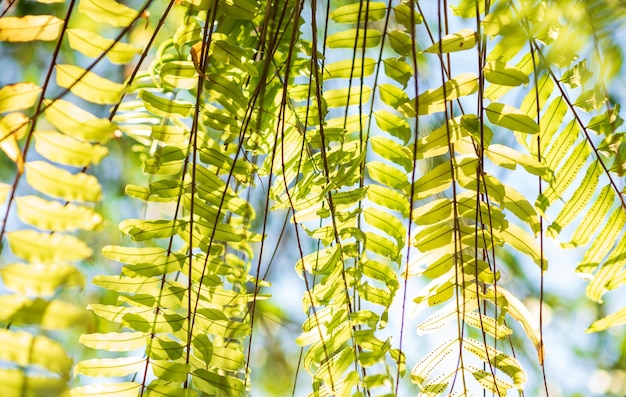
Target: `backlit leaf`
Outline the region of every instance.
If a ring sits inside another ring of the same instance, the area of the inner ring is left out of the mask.
[[[35,136],[35,147],[38,153],[50,160],[60,164],[78,167],[86,167],[93,164],[98,165],[102,159],[108,155],[108,149],[102,145],[79,141],[69,136],[53,131],[36,131]]]
[[[68,101],[62,100],[58,100],[54,102],[45,102],[47,106],[45,112],[46,119],[63,133],[69,136],[86,141],[93,141],[103,143],[109,140],[113,135],[116,130],[116,126],[107,119],[99,118]]]
[[[74,368],[74,374],[80,374],[90,376],[99,376],[106,377],[131,375],[142,370],[145,366],[146,358],[142,357],[120,357],[122,358],[100,359],[94,359],[84,360],[78,363]]]
[[[466,50],[473,48],[476,43],[476,32],[471,29],[466,28],[461,30],[456,33],[450,34],[443,37],[440,42],[438,42],[425,49],[424,52],[433,53],[447,53]]]
[[[33,106],[39,97],[41,91],[40,87],[32,83],[18,83],[14,84],[9,84],[0,88],[0,113],[11,112],[17,110],[27,109]]]
[[[116,27],[126,27],[130,25],[138,14],[138,12],[127,6],[119,3],[113,0],[81,0],[79,4],[79,11],[87,15],[95,21],[107,24]]]
[[[8,289],[28,295],[48,296],[52,295],[61,287],[84,286],[85,278],[83,274],[73,266],[54,263],[49,265],[33,264],[13,264],[4,266],[0,271],[0,276]]]
[[[492,102],[485,109],[489,121],[497,125],[512,130],[532,134],[539,133],[539,126],[534,120],[527,115],[516,108],[505,104]]]
[[[367,5],[360,3],[356,3],[337,7],[330,13],[330,17],[337,23],[363,23],[366,19],[370,21],[375,21],[384,18],[387,6],[384,2],[375,2],[371,1]]]
[[[68,235],[44,233],[37,232],[33,230],[21,230],[7,233],[10,248],[13,254],[30,262],[37,262],[48,263],[73,261],[85,259],[91,256],[93,252],[84,242],[72,236]]]
[[[86,386],[82,386],[71,389],[70,394],[71,397],[136,397],[141,386],[139,383],[131,382],[122,382],[120,383],[96,384]]]
[[[343,31],[331,34],[326,38],[326,43],[329,48],[350,48],[375,47],[380,43],[381,35],[380,31],[373,29],[349,29]]]
[[[98,34],[82,29],[69,29],[66,31],[69,42],[71,48],[89,57],[97,58],[107,49],[106,56],[112,63],[121,64],[129,63],[140,50],[140,49],[130,44],[122,42],[116,42],[113,40],[104,38]]]
[[[102,193],[101,187],[97,180],[94,176],[81,173],[74,174],[45,162],[41,161],[32,161],[25,164],[27,172],[27,182],[34,188],[40,192],[56,198],[60,198],[69,201],[96,202],[100,200]]]
[[[4,17],[0,18],[0,41],[17,42],[26,42],[38,40],[43,41],[50,41],[57,40],[64,21],[52,15],[27,15],[23,17]]]
[[[26,332],[0,329],[0,343],[3,347],[0,351],[0,358],[14,363],[20,366],[25,367],[31,365],[38,365],[50,371],[58,374],[64,379],[69,379],[69,371],[72,365],[72,361],[65,352],[63,347],[57,342],[45,336],[41,335],[36,336]]]
[[[74,94],[81,98],[93,103],[100,104],[114,104],[119,101],[124,90],[124,86],[99,76],[94,73],[77,66],[68,64],[56,64],[56,80],[58,85],[64,88],[68,88]]]

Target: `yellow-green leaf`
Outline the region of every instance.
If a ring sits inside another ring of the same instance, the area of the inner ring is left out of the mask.
[[[82,334],[79,339],[79,343],[83,344],[86,347],[114,352],[125,351],[131,351],[145,347],[147,343],[147,334],[140,332],[125,332],[121,333],[115,332],[105,333]]]
[[[476,32],[469,28],[465,28],[455,33],[446,35],[438,42],[425,49],[424,51],[430,53],[447,53],[466,50],[473,48],[476,43]]]
[[[359,88],[344,88],[325,90],[323,94],[323,97],[326,102],[326,104],[329,108],[344,107],[361,103],[364,104],[368,102],[371,94],[372,89],[366,86],[362,86]]]
[[[120,42],[105,38],[98,34],[82,29],[67,29],[67,35],[69,42],[71,48],[89,57],[96,58],[105,53],[106,57],[113,63],[120,64],[125,64],[131,62],[135,55],[139,53],[140,49],[131,44]]]
[[[24,369],[10,369],[2,368],[0,371],[0,394],[4,397],[36,397],[63,396],[67,396],[67,380],[59,377],[52,377],[40,376],[32,374],[28,374]]]
[[[477,76],[473,73],[463,73],[448,81],[441,87],[434,89],[428,90],[420,94],[417,102],[419,102],[419,114],[424,115],[444,111],[445,109],[445,102],[449,101],[472,94],[478,90],[478,81]],[[409,103],[414,106],[413,102]]]
[[[381,36],[381,32],[375,29],[348,29],[343,31],[332,34],[328,36],[326,43],[329,48],[361,48],[364,46],[368,48],[375,47],[380,43]]]
[[[518,86],[529,82],[528,76],[516,68],[510,67],[504,62],[498,61],[488,61],[483,69],[485,78],[488,82],[495,84],[507,86]]]
[[[42,230],[63,231],[73,231],[78,229],[87,230],[92,230],[102,222],[102,218],[94,209],[71,204],[65,204],[55,201],[48,201],[36,196],[29,195],[29,196],[16,197],[18,216],[23,222],[37,227]]]
[[[184,117],[188,117],[190,115],[194,105],[188,102],[168,99],[157,95],[149,91],[142,90],[138,92],[138,97],[143,100],[147,110],[159,116],[170,117],[177,115]]]
[[[136,397],[141,386],[139,383],[131,382],[123,382],[119,383],[98,384],[78,387],[70,390],[70,397]]]
[[[27,172],[26,177],[29,184],[38,191],[52,197],[59,198],[69,201],[92,202],[96,202],[100,200],[102,193],[102,188],[94,176],[83,173],[72,174],[65,170],[54,166],[46,162],[40,161],[32,161],[25,164]]]
[[[499,126],[515,131],[532,134],[536,134],[540,131],[539,126],[536,121],[515,107],[508,105],[494,102],[488,105],[485,109],[489,121]]]
[[[46,106],[45,115],[48,121],[66,135],[82,140],[103,143],[109,140],[114,134],[116,127],[112,122],[104,118],[99,118],[68,101],[62,100],[57,100],[53,102],[49,101],[45,102]]]
[[[614,327],[626,323],[626,307],[623,307],[618,311],[600,319],[593,322],[590,327],[585,331],[589,333],[603,331],[611,327]]]
[[[28,295],[47,296],[53,295],[59,287],[71,287],[76,286],[83,287],[85,282],[83,274],[73,266],[65,264],[56,263],[45,265],[34,263],[36,264],[14,264],[8,265],[0,269],[0,276],[8,289]]]
[[[0,358],[24,367],[32,365],[38,365],[50,371],[58,374],[64,379],[69,379],[69,374],[72,364],[72,360],[67,355],[64,348],[57,342],[45,336],[41,335],[36,336],[27,332],[4,329],[0,329],[0,345],[4,347],[0,351]]]
[[[162,81],[170,85],[175,88],[187,90],[195,88],[198,82],[198,74],[195,65],[190,61],[173,61],[171,62],[167,62],[162,68],[160,74]]]
[[[120,357],[122,358],[100,359],[90,359],[79,362],[74,368],[74,374],[81,374],[89,376],[107,377],[131,375],[140,371],[145,367],[146,357]]]
[[[532,157],[519,152],[507,146],[499,144],[491,144],[485,151],[485,153],[489,159],[497,165],[514,170],[517,165],[521,165],[529,173],[540,176],[544,174],[546,170],[546,166]]]
[[[358,58],[354,60],[348,59],[334,62],[324,66],[324,79],[337,78],[358,78],[362,76],[370,76],[375,70],[376,61],[372,58]],[[308,84],[304,87],[308,90]]]
[[[384,2],[373,2],[373,1],[366,4],[360,3],[356,3],[337,7],[330,13],[330,17],[337,23],[364,23],[366,19],[370,21],[375,21],[384,18],[387,6]]]
[[[10,84],[0,88],[0,113],[10,112],[18,110],[27,109],[34,105],[38,98],[42,88],[32,83],[17,83],[15,84]]]
[[[89,318],[84,308],[67,302],[56,299],[51,301],[38,298],[32,300],[22,295],[2,295],[0,298],[0,321],[6,322],[10,322],[16,325],[36,325],[46,330],[60,330],[78,326],[84,326],[88,324]]]
[[[35,131],[35,147],[38,153],[50,160],[57,163],[77,167],[87,167],[93,164],[97,166],[104,157],[108,155],[108,149],[104,146],[77,140],[64,134],[53,131]]]
[[[59,34],[64,21],[52,15],[28,15],[23,17],[4,17],[0,18],[0,41],[17,42],[26,42],[38,40],[41,41],[51,41],[56,40]]]
[[[126,27],[130,25],[138,14],[136,10],[112,0],[81,0],[79,4],[79,11],[87,15],[95,21],[107,24],[116,27]]]
[[[58,85],[64,88],[69,88],[72,93],[85,100],[97,104],[114,104],[120,101],[125,86],[102,77],[90,71],[88,71],[78,66],[67,64],[56,64],[56,80]]]
[[[44,233],[37,232],[33,230],[21,230],[7,233],[7,237],[11,250],[13,254],[30,262],[38,262],[51,264],[57,262],[63,262],[80,260],[88,258],[92,255],[92,250],[82,241],[72,236],[68,235]]]

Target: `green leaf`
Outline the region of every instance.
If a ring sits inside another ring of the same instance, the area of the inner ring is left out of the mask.
[[[75,286],[84,287],[85,281],[83,274],[74,267],[69,265],[55,263],[50,265],[32,264],[33,265],[21,264],[12,264],[4,266],[0,271],[0,275],[7,289],[27,295],[48,296],[53,295],[59,287],[71,287]]]
[[[412,54],[413,48],[413,43],[411,37],[408,33],[401,31],[393,30],[388,32],[388,36],[390,45],[394,51],[398,54],[402,56],[408,56]]]
[[[138,392],[141,387],[140,383],[130,382],[122,382],[118,383],[97,384],[82,386],[71,389],[70,393],[70,397],[136,397]]]
[[[433,53],[447,53],[467,50],[473,48],[476,43],[476,32],[469,28],[465,28],[455,33],[446,35],[438,42],[425,49],[424,52]]]
[[[620,234],[623,225],[626,224],[626,214],[621,207],[617,207],[605,222],[605,225],[594,239],[591,245],[586,251],[583,258],[579,264],[576,270],[584,273],[586,269],[594,269],[609,252],[613,253],[607,261],[614,260],[613,255],[626,252],[626,243],[624,238],[620,238]],[[617,246],[613,247],[618,238],[620,239]]]
[[[48,377],[32,375],[27,375],[23,369],[10,369],[2,368],[0,371],[0,394],[4,397],[34,397],[67,396],[67,380],[57,377]]]
[[[548,263],[544,256],[542,265],[542,258],[540,252],[540,248],[535,240],[524,230],[518,226],[510,222],[508,228],[500,231],[494,230],[494,234],[512,247],[531,258],[537,265],[542,267],[542,270],[547,270]]]
[[[516,68],[510,67],[505,63],[500,61],[488,61],[483,69],[485,78],[489,82],[495,84],[507,86],[518,86],[524,84],[528,84],[529,81],[528,76]]]
[[[74,174],[45,162],[41,161],[32,161],[25,164],[27,172],[27,180],[30,185],[38,191],[52,197],[59,198],[69,201],[91,202],[95,202],[99,201],[102,195],[102,188],[94,176],[82,173]]]
[[[41,92],[41,87],[38,86],[32,83],[17,83],[15,84],[9,84],[0,88],[0,113],[11,112],[13,111],[27,109],[33,106],[36,102]],[[2,33],[0,27],[0,36]]]
[[[69,88],[72,93],[85,100],[97,104],[114,104],[119,102],[125,87],[122,85],[101,77],[94,73],[85,71],[83,68],[69,64],[56,64],[56,81],[59,86],[65,88]]]
[[[53,131],[35,131],[35,147],[38,153],[45,157],[49,160],[60,164],[77,167],[87,167],[93,164],[98,165],[102,159],[108,155],[108,149],[102,145],[79,141],[69,136]]]
[[[420,14],[416,11],[411,9],[407,4],[402,3],[393,7],[394,14],[396,21],[402,25],[407,29],[410,30],[414,24],[418,24],[422,22],[422,18]],[[411,11],[413,15],[413,20],[411,20]]]
[[[154,379],[146,388],[145,397],[198,397],[198,392],[194,390],[186,388],[167,382],[158,379]]]
[[[445,82],[443,86],[436,89],[427,90],[419,95],[416,101],[420,104],[418,114],[421,115],[431,114],[437,112],[445,111],[445,102],[449,101],[472,94],[478,90],[478,81],[477,76],[473,73],[463,73]]]
[[[617,326],[626,323],[626,307],[623,307],[618,311],[600,319],[593,322],[590,326],[586,331],[587,333],[598,332],[603,331],[609,328]]]
[[[66,135],[85,141],[93,141],[103,143],[109,140],[114,134],[116,130],[116,126],[107,119],[99,118],[68,101],[60,100],[53,101],[45,101],[46,106],[45,115],[48,121]]]
[[[394,163],[403,167],[408,174],[413,168],[413,162],[412,155],[409,149],[401,145],[390,139],[379,136],[375,136],[370,139],[373,151],[382,157]]]
[[[566,159],[565,163],[557,172],[553,178],[549,186],[543,194],[538,197],[536,205],[543,211],[556,199],[560,197],[571,184],[585,164],[585,162],[591,151],[590,145],[585,141],[583,141],[575,147],[571,155]],[[550,151],[547,156],[553,153]],[[549,161],[549,157],[546,159]]]
[[[0,359],[9,361],[23,367],[31,365],[38,365],[50,371],[58,374],[64,379],[69,379],[69,372],[72,365],[72,361],[67,355],[62,345],[45,336],[41,335],[35,336],[29,333],[20,331],[14,331],[6,329],[0,329],[0,343],[3,347],[0,351]]]
[[[531,118],[516,108],[509,105],[494,102],[488,105],[485,109],[489,121],[499,126],[515,131],[532,134],[535,134],[539,132],[539,125]]]
[[[120,357],[122,358],[99,359],[92,359],[80,361],[74,368],[74,375],[80,374],[89,376],[108,377],[130,375],[142,371],[146,364],[146,358],[142,357]]]
[[[334,22],[341,23],[363,23],[367,20],[372,21],[376,21],[385,17],[387,5],[382,2],[375,2],[373,1],[366,4],[357,3],[341,6],[334,8],[330,15]]]
[[[513,357],[507,355],[489,346],[470,338],[465,338],[463,341],[463,348],[466,350],[471,352],[484,361],[490,364],[510,377],[518,388],[521,389],[527,378],[526,374],[517,360]]]
[[[407,196],[401,192],[399,192],[390,188],[383,186],[373,184],[368,186],[367,194],[367,198],[374,203],[398,212],[404,216],[408,216],[409,208],[409,201]]]
[[[323,79],[340,78],[357,78],[369,76],[374,72],[376,64],[376,60],[372,58],[358,58],[354,60],[348,59],[335,62],[325,65]],[[308,84],[307,86],[307,92],[308,90]]]
[[[122,333],[114,332],[102,334],[103,333],[82,334],[80,337],[79,342],[85,346],[94,349],[104,350],[114,352],[127,351],[131,351],[145,347],[147,343],[147,334],[140,332],[126,332]]]
[[[378,85],[379,90],[381,99],[384,103],[390,106],[395,109],[398,109],[402,105],[409,101],[408,96],[405,91],[398,87],[387,83],[383,83]]]
[[[242,380],[229,375],[221,375],[199,368],[192,372],[192,378],[196,386],[202,391],[211,395],[224,395],[236,397],[243,397],[245,394],[245,388]]]
[[[119,228],[124,234],[130,235],[134,241],[144,241],[159,238],[167,238],[182,232],[183,228],[188,224],[188,220],[155,220],[127,219],[120,223]]]
[[[406,144],[409,140],[411,136],[411,130],[405,119],[386,110],[379,110],[374,113],[376,124],[384,131],[402,140]]]
[[[154,375],[158,378],[166,381],[175,382],[185,382],[190,371],[190,364],[171,362],[163,360],[153,360],[150,362]]]
[[[58,299],[50,301],[38,298],[32,300],[21,295],[2,295],[0,298],[0,321],[13,323],[15,325],[36,325],[45,330],[61,330],[79,326],[85,326],[90,322],[84,308]]]
[[[604,220],[614,203],[615,198],[612,186],[606,185],[602,190],[592,206],[587,212],[579,224],[574,233],[570,242],[562,244],[565,247],[575,247],[587,244]]]
[[[84,242],[72,236],[68,235],[44,233],[40,233],[33,230],[21,230],[7,233],[7,237],[11,250],[13,254],[30,262],[39,262],[49,264],[56,262],[62,262],[82,260],[91,256],[93,252]]]
[[[193,108],[193,104],[188,102],[183,101],[171,100],[157,95],[147,90],[139,90],[138,96],[144,103],[147,110],[156,115],[166,117],[178,116],[187,117],[190,115]]]
[[[337,89],[325,90],[323,94],[324,99],[328,108],[345,107],[352,105],[368,102],[371,94],[372,89],[363,85],[358,89],[343,88]]]
[[[195,88],[198,82],[198,74],[195,65],[190,61],[173,61],[165,64],[162,68],[160,74],[162,81],[166,83],[174,88],[188,90]]]
[[[161,288],[161,282],[158,278],[150,277],[140,277],[142,276],[131,277],[98,275],[94,277],[93,284],[119,293],[123,293],[136,294],[142,292],[148,293],[159,292]]]
[[[503,204],[504,208],[510,211],[531,228],[532,231],[537,235],[540,230],[540,224],[538,215],[535,209],[530,202],[528,202],[520,192],[507,185],[503,185],[505,192],[503,199]]]
[[[105,54],[108,59],[113,63],[118,64],[125,64],[131,62],[135,55],[141,52],[140,49],[131,44],[120,42],[105,38],[96,33],[91,32],[83,29],[68,29],[66,32],[69,42],[71,48],[82,53],[82,54],[92,58],[96,58],[110,48]]]
[[[563,228],[570,224],[580,213],[587,205],[597,190],[599,182],[599,178],[602,173],[602,169],[598,162],[594,162],[587,170],[586,174],[578,187],[569,200],[567,200],[556,218],[549,226],[546,233],[551,237],[556,238]],[[587,262],[583,259],[583,263]]]
[[[343,31],[331,34],[326,38],[326,45],[330,48],[361,48],[365,47],[370,48],[379,45],[381,38],[381,32],[375,29],[348,29]]]
[[[103,23],[116,27],[126,27],[130,25],[138,15],[137,11],[113,0],[81,0],[78,8],[80,12],[88,16],[94,20]]]
[[[623,239],[623,235],[620,242],[615,248],[610,256],[602,266],[599,271],[595,274],[587,287],[586,294],[588,298],[597,302],[602,303],[602,296],[608,289],[608,287],[611,282],[623,268],[626,263],[626,251],[624,251],[625,244],[622,243]],[[617,208],[617,213],[622,213],[620,227],[623,227],[625,218],[623,208]],[[613,248],[612,242],[607,248],[607,250]]]
[[[18,217],[24,222],[43,230],[60,231],[73,231],[78,229],[87,230],[92,230],[102,223],[102,217],[94,210],[87,207],[77,206],[73,204],[62,204],[56,201],[48,201],[36,196],[23,196],[16,198]]]
[[[501,294],[506,300],[506,312],[514,318],[522,327],[526,335],[532,342],[537,352],[539,364],[542,364],[544,359],[544,353],[541,338],[541,332],[537,323],[523,303],[510,292],[503,288],[493,289],[494,294]]]
[[[401,84],[406,87],[409,80],[413,75],[413,67],[406,62],[400,58],[388,58],[383,61],[385,68],[385,74],[389,77],[393,79]]]
[[[409,185],[408,179],[405,173],[385,163],[377,161],[369,161],[366,166],[369,177],[382,184],[393,188],[402,191]]]
[[[0,41],[14,42],[47,41],[57,40],[64,21],[52,15],[27,15],[23,17],[4,17],[0,18]]]
[[[514,170],[518,164],[525,168],[525,170],[531,174],[540,176],[544,174],[546,170],[546,166],[530,156],[523,154],[507,146],[498,144],[491,144],[485,151],[485,153],[490,160],[499,166]]]
[[[252,20],[257,14],[257,10],[254,2],[250,0],[225,0],[224,5],[224,12],[234,18],[244,20]]]

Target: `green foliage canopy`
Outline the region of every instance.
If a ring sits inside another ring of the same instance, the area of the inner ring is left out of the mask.
[[[480,389],[503,397],[513,388],[523,392],[528,375],[512,350],[514,332],[527,335],[540,367],[545,357],[541,317],[535,318],[501,275],[510,270],[504,258],[515,252],[523,266],[549,271],[544,240],[550,236],[566,247],[586,247],[584,257],[574,270],[588,277],[587,297],[595,302],[626,281],[626,207],[623,184],[626,149],[618,106],[607,87],[621,67],[621,54],[611,34],[622,12],[615,2],[497,1],[420,2],[410,1],[185,0],[123,4],[113,0],[41,1],[37,7],[24,0],[5,3],[0,19],[0,39],[7,50],[29,45],[51,54],[44,73],[34,81],[13,82],[0,88],[0,147],[14,166],[13,182],[0,185],[6,211],[0,232],[3,245],[0,309],[0,395],[5,396],[242,396],[254,393],[252,341],[272,290],[261,271],[272,219],[287,212],[298,258],[295,268],[305,288],[301,306],[307,317],[294,341],[305,349],[298,365],[310,375],[310,396],[398,396],[400,380],[410,378],[422,396],[467,396]],[[101,247],[101,256],[121,264],[120,274],[98,274],[89,281],[116,298],[86,305],[87,299],[67,299],[87,282],[79,263],[100,257],[85,241],[108,220],[97,208],[108,193],[90,171],[108,156],[111,139],[132,139],[145,177],[143,183],[127,183],[125,194],[143,203],[145,217],[124,219],[118,226],[126,240]],[[417,358],[406,346],[405,320],[410,302],[421,315],[416,333],[444,335],[429,354]],[[590,324],[591,333],[626,323],[626,306]],[[93,352],[74,364],[70,355],[78,342]],[[400,318],[389,318],[394,301],[402,305]],[[399,335],[384,336],[390,322],[400,329]],[[81,333],[78,341],[66,342],[76,327]],[[407,287],[421,281],[420,290]],[[522,188],[510,179],[523,179]]]

